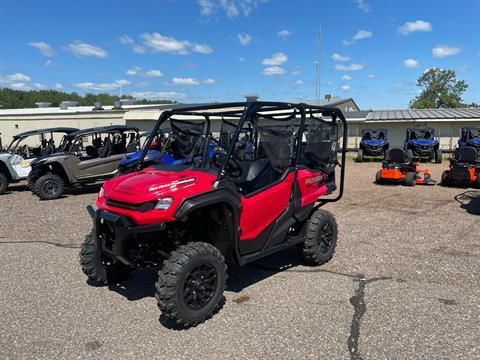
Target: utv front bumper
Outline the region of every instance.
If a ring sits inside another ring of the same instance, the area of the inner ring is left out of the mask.
[[[150,225],[136,225],[130,220],[126,216],[115,214],[111,212],[100,209],[95,210],[90,204],[87,208],[88,213],[92,217],[97,237],[96,242],[97,248],[100,252],[108,257],[134,267],[134,263],[129,259],[128,252],[128,243],[135,235],[163,231],[166,227],[165,223],[161,223]]]
[[[364,155],[369,156],[383,156],[384,154],[384,147],[383,145],[375,146],[368,146],[364,145],[363,147]]]
[[[434,156],[434,148],[430,147],[426,147],[418,146],[413,149],[413,152],[414,156],[421,158],[433,158]]]

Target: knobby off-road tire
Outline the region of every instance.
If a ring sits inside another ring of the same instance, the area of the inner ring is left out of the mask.
[[[101,255],[97,249],[96,242],[96,233],[94,228],[85,238],[82,244],[79,256],[80,256],[80,265],[83,272],[95,285],[100,286],[111,284],[115,284],[126,279],[131,271],[131,269],[125,265],[118,263],[107,266],[102,263]]]
[[[360,163],[363,162],[363,150],[361,149],[359,149],[357,154],[356,161],[356,162]]]
[[[56,199],[62,196],[64,192],[65,184],[64,180],[59,176],[55,174],[49,173],[38,178],[33,186],[33,193],[43,200],[51,200]]]
[[[333,256],[337,242],[338,230],[337,224],[333,214],[325,210],[318,209],[311,215],[307,225],[306,234],[302,252],[303,258],[308,265],[321,265],[327,263]]]
[[[6,192],[8,187],[9,181],[6,175],[2,173],[0,173],[0,195],[5,193]]]
[[[435,163],[440,164],[442,163],[443,158],[443,154],[441,149],[437,149],[436,151],[435,149],[435,155],[434,157]]]
[[[169,258],[164,261],[162,270],[158,274],[158,279],[155,286],[156,290],[155,296],[157,300],[159,308],[165,317],[185,328],[198,325],[213,315],[223,301],[223,294],[226,284],[227,277],[225,260],[220,251],[212,245],[201,242],[193,242],[180,246],[177,250],[172,252]]]
[[[32,192],[34,192],[34,187],[35,183],[39,177],[39,171],[32,170],[27,177],[27,188]]]
[[[375,180],[376,184],[381,184],[383,183],[381,175],[381,170],[379,170],[379,172],[378,170],[376,174],[376,178]]]
[[[415,186],[416,184],[416,173],[414,172],[409,172],[407,173],[406,174],[405,181],[405,185],[408,186]]]

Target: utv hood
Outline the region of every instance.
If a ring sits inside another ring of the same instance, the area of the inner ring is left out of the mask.
[[[111,179],[104,184],[104,196],[108,199],[124,203],[137,204],[154,201],[167,197],[172,197],[178,206],[184,199],[212,190],[216,178],[215,174],[203,171],[199,171],[192,168],[186,168],[179,170],[176,166],[171,166],[172,170],[161,170],[154,168],[147,168],[141,171]]]
[[[419,139],[417,140],[412,140],[412,144],[413,144],[416,146],[433,146],[437,144],[437,140],[431,139]]]
[[[381,146],[385,144],[386,142],[384,140],[380,140],[374,139],[372,140],[362,140],[362,143],[368,146]]]

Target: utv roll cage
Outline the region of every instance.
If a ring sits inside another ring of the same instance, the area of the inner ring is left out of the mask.
[[[63,133],[67,136],[79,130],[77,128],[63,127],[56,127],[54,128],[46,128],[34,130],[27,131],[17,134],[13,136],[13,140],[7,148],[6,151],[9,152],[15,149],[18,144],[24,139],[28,137],[36,135],[40,135],[41,139],[40,140],[40,144],[47,140],[46,139],[45,135],[50,133],[50,138],[53,139],[53,133]],[[61,143],[58,148],[59,148],[63,145]]]
[[[387,138],[388,133],[388,129],[386,128],[366,128],[362,130],[362,140],[386,140]]]
[[[412,128],[407,128],[406,131],[406,141],[412,140],[423,139],[436,139],[435,132],[434,128],[430,127],[416,127]],[[428,138],[424,137],[426,136],[430,136]]]
[[[461,140],[467,141],[469,140],[476,139],[480,139],[480,126],[465,126],[467,127],[462,127],[461,132]]]
[[[180,107],[165,111],[161,114],[151,133],[156,134],[167,120],[181,121],[178,117],[197,117],[210,123],[211,119],[226,120],[237,124],[231,142],[226,150],[225,161],[219,170],[215,184],[217,188],[220,181],[226,177],[226,167],[235,150],[236,142],[244,128],[246,120],[254,122],[257,117],[273,120],[292,120],[292,109],[295,121],[299,122],[298,130],[295,135],[297,143],[295,154],[291,160],[291,165],[296,166],[300,159],[302,148],[301,144],[303,139],[308,133],[307,115],[318,120],[328,122],[336,128],[338,136],[338,126],[336,122],[340,121],[343,127],[341,155],[340,185],[338,195],[334,198],[321,199],[315,208],[319,207],[328,202],[334,202],[340,200],[343,195],[344,186],[347,138],[347,124],[344,116],[338,108],[310,105],[302,103],[296,104],[291,103],[258,101],[260,102],[240,102]],[[146,157],[153,137],[149,137],[145,145],[141,156],[137,162],[138,169]],[[273,129],[271,134],[281,131],[278,125],[277,130]],[[325,121],[322,117],[329,117],[332,121]],[[339,161],[335,159],[336,164]]]

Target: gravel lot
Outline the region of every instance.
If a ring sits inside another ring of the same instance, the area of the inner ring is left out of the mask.
[[[231,269],[225,306],[214,317],[198,327],[180,331],[170,326],[160,315],[153,296],[155,271],[137,271],[120,287],[98,288],[87,285],[78,263],[79,246],[91,223],[84,206],[94,203],[96,187],[86,194],[71,195],[57,201],[41,202],[19,185],[0,199],[0,358],[184,358],[207,359],[230,358],[395,359],[423,358],[427,359],[480,358],[480,216],[473,213],[480,211],[480,192],[470,189],[430,187],[377,186],[373,182],[379,163],[356,164],[349,160],[345,195],[341,202],[327,206],[336,216],[340,231],[337,252],[330,263],[320,268],[302,267],[297,251],[290,250],[242,268]],[[444,165],[428,164],[434,179],[439,179]]]

